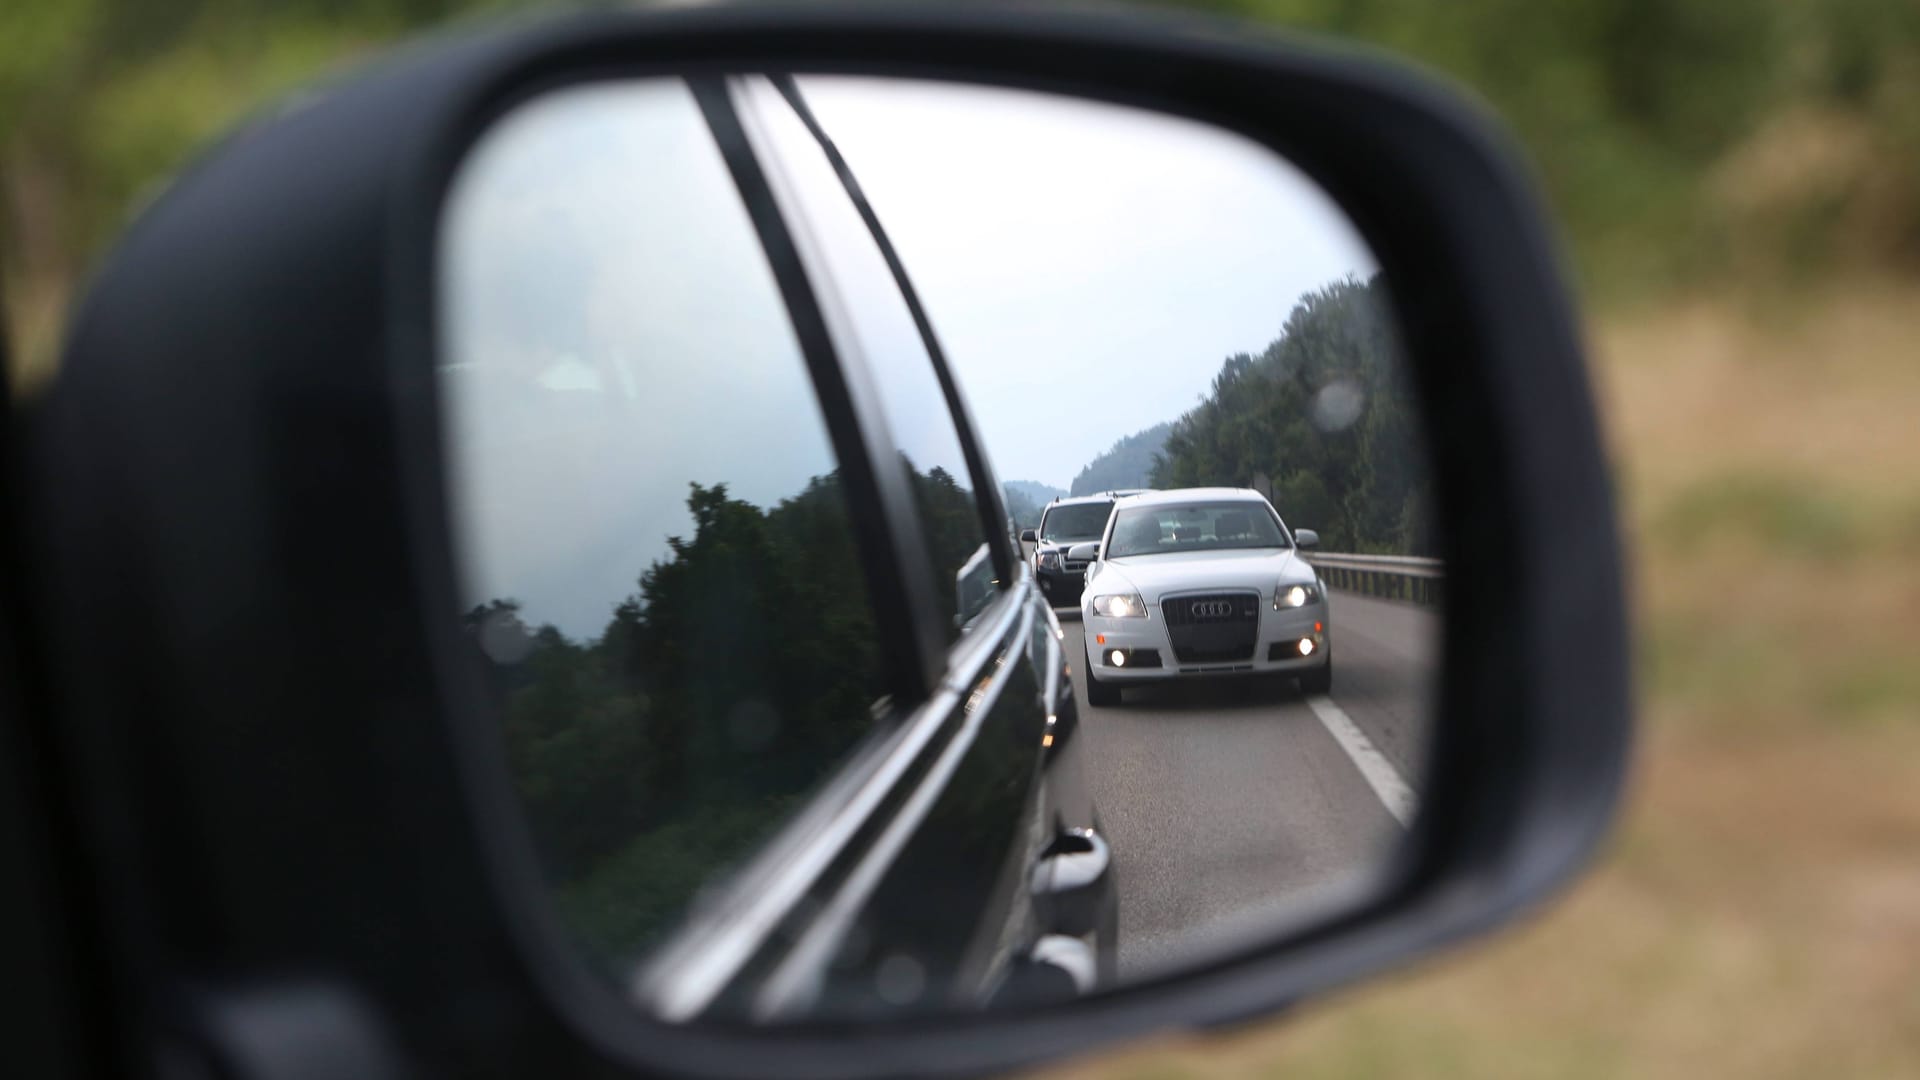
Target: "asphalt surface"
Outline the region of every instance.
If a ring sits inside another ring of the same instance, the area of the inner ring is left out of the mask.
[[[1291,683],[1243,680],[1128,688],[1118,708],[1092,708],[1085,699],[1083,639],[1077,613],[1060,612],[1073,667],[1095,798],[1115,856],[1120,892],[1120,967],[1123,978],[1183,964],[1336,907],[1384,868],[1404,831],[1358,762],[1321,713],[1344,714],[1417,798],[1428,731],[1430,683],[1437,657],[1438,618],[1431,609],[1337,592],[1332,593],[1333,707],[1307,700]]]

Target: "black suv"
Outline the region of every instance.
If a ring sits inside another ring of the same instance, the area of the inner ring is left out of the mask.
[[[1036,578],[1044,594],[1055,607],[1077,604],[1081,596],[1086,567],[1091,561],[1116,499],[1140,493],[1149,489],[1125,489],[1054,500],[1044,509],[1038,530],[1024,530],[1020,540],[1035,544],[1032,561]]]

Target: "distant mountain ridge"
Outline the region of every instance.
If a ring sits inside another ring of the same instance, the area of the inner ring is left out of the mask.
[[[1066,497],[1068,491],[1041,482],[1028,480],[1005,481],[1002,486],[1010,492],[1016,492],[1038,504],[1043,505],[1057,498]]]
[[[1002,486],[1009,515],[1014,519],[1017,529],[1037,528],[1041,512],[1048,503],[1067,494],[1064,490],[1037,481],[1024,480],[1003,482]]]
[[[1072,482],[1071,494],[1075,496],[1116,489],[1151,487],[1150,477],[1168,437],[1173,429],[1173,422],[1169,421],[1119,439],[1107,451],[1096,457],[1084,467]]]

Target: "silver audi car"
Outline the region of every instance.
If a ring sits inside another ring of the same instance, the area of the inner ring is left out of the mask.
[[[1330,610],[1323,582],[1299,552],[1318,543],[1312,529],[1289,530],[1268,500],[1253,489],[1192,488],[1152,492],[1116,500],[1094,562],[1089,566],[1081,604],[1087,652],[1085,674],[1090,705],[1119,705],[1122,686],[1162,680],[1243,675],[1294,676],[1308,693],[1329,692],[1332,678]]]

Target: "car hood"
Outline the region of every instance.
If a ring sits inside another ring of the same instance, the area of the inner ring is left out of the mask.
[[[1162,595],[1202,589],[1250,589],[1266,594],[1282,581],[1311,583],[1317,579],[1314,571],[1294,550],[1272,551],[1215,550],[1176,554],[1165,554],[1125,557],[1105,562],[1095,580],[1105,593],[1128,589],[1140,593],[1149,605],[1157,605]]]

